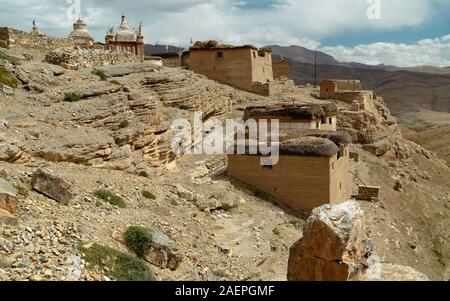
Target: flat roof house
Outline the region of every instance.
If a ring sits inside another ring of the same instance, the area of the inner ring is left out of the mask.
[[[189,57],[189,69],[195,72],[206,76],[211,79],[224,83],[243,90],[259,93],[262,86],[274,80],[272,65],[271,49],[265,48],[259,49],[251,45],[239,46],[229,46],[219,45],[217,42],[211,41],[208,43],[197,42],[194,46],[190,48]]]
[[[306,104],[290,105],[275,105],[251,107],[246,108],[244,112],[244,119],[265,120],[269,121],[275,119],[279,120],[280,124],[280,129],[312,129],[336,131],[337,129],[337,106],[333,103],[315,104],[317,103],[304,103]]]
[[[306,212],[325,204],[334,204],[346,201],[351,198],[351,190],[352,178],[349,172],[349,146],[352,138],[346,133],[315,131],[304,132],[304,136],[283,140],[280,144],[280,153],[279,162],[275,165],[262,166],[260,160],[266,158],[260,154],[252,155],[248,153],[241,155],[228,155],[228,175],[241,182],[254,187],[274,197],[281,203],[298,212]]]

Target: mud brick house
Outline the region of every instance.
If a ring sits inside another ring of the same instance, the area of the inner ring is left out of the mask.
[[[312,129],[336,131],[337,129],[337,109],[336,105],[332,103],[316,104],[307,104],[291,105],[275,105],[269,106],[249,107],[244,110],[244,120],[252,119],[258,122],[260,120],[266,120],[270,123],[271,120],[275,119],[279,120],[281,130]]]
[[[273,69],[272,62],[271,49],[267,48],[259,49],[251,45],[239,46],[230,46],[220,45],[213,40],[208,42],[197,42],[190,48],[189,55],[189,69],[197,73],[202,74],[210,78],[237,88],[263,95],[274,95],[283,91],[282,83],[274,81]]]
[[[352,177],[349,171],[349,146],[351,139],[347,133],[325,132],[315,130],[301,134],[296,138],[290,138],[286,140],[281,140],[279,147],[280,153],[279,162],[275,165],[270,165],[270,161],[264,163],[268,166],[263,166],[260,161],[266,157],[259,154],[253,155],[248,153],[241,155],[228,155],[228,175],[241,182],[254,187],[272,196],[288,207],[299,212],[306,212],[325,204],[334,204],[346,201],[351,198]]]
[[[356,99],[361,98],[371,100],[375,97],[373,91],[366,90],[362,90],[362,83],[358,80],[322,80],[320,83],[320,97],[325,100],[332,99],[339,100],[351,103]]]

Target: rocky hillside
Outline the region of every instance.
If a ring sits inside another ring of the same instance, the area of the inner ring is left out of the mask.
[[[194,111],[203,110],[205,119],[239,117],[246,106],[279,103],[321,102],[313,97],[319,91],[310,87],[298,88],[277,98],[258,96],[222,85],[189,71],[138,63],[128,63],[70,70],[43,61],[50,50],[21,47],[5,49],[4,74],[17,85],[0,96],[0,280],[143,280],[286,280],[289,249],[302,235],[304,220],[266,196],[225,176],[226,160],[225,156],[192,156],[176,157],[171,151],[171,122],[179,118],[191,118]],[[352,152],[358,153],[360,159],[352,163],[355,186],[361,182],[381,186],[381,203],[361,203],[379,256],[383,262],[412,267],[432,279],[449,279],[449,253],[450,189],[449,168],[432,153],[402,138],[398,125],[381,97],[354,114],[350,105],[338,102],[340,127],[349,131],[356,140]],[[138,248],[129,241],[133,236],[140,237]]]
[[[436,126],[448,125],[450,118],[450,97],[447,92],[450,88],[450,75],[445,68],[418,67],[414,68],[400,68],[382,65],[378,66],[371,66],[355,63],[341,63],[319,52],[317,72],[318,82],[323,79],[357,79],[362,80],[364,88],[373,90],[385,98],[387,104],[401,124],[413,129],[421,130]],[[302,48],[291,46],[293,47],[274,47],[274,55],[282,55],[286,58],[290,58],[290,76],[298,84],[314,84],[314,52]]]

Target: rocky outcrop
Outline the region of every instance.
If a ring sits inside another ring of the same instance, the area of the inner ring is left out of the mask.
[[[365,150],[376,156],[390,158],[394,159],[398,157],[397,153],[396,142],[402,136],[397,122],[381,97],[374,97],[374,99],[358,99],[354,101],[350,110],[340,110],[338,118],[338,127],[342,130],[347,131],[352,137],[354,142],[362,145]]]
[[[123,63],[123,64],[108,66],[103,67],[102,70],[108,77],[121,77],[132,74],[139,73],[153,72],[157,71],[161,69],[161,67],[153,64],[147,63]]]
[[[171,240],[164,234],[158,231],[152,230],[152,237],[153,237],[150,248],[146,256],[146,260],[153,264],[163,269],[167,269],[174,270],[178,269],[184,257],[183,253],[179,250],[175,242]]]
[[[412,281],[429,279],[427,277],[411,268],[382,263],[376,255],[371,241],[367,235],[367,231],[364,219],[364,213],[355,200],[334,206],[325,205],[314,210],[311,216],[307,221],[304,231],[304,237],[291,247],[288,268],[288,281],[333,281],[362,280],[366,281],[377,280],[407,280]]]
[[[32,187],[37,191],[58,202],[64,205],[68,205],[70,201],[74,196],[70,190],[71,186],[67,182],[60,178],[52,175],[40,169],[34,173],[32,177]]]
[[[197,111],[202,112],[204,118],[216,116],[221,116],[231,112],[236,91],[228,86],[218,84],[190,71],[173,69],[164,69],[163,71],[146,76],[141,82],[142,86],[158,93],[162,102],[165,106],[182,109],[182,110]]]

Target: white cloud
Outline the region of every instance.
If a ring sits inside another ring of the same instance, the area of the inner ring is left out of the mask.
[[[438,38],[421,40],[414,44],[377,43],[365,45],[360,45],[350,48],[341,46],[333,47],[324,47],[320,50],[334,56],[337,60],[349,62],[351,61],[374,65],[380,64],[393,65],[401,67],[408,67],[426,65],[439,66],[443,67],[450,66],[450,35]]]
[[[106,30],[111,26],[118,26],[122,12],[127,15],[131,26],[136,27],[142,19],[146,43],[166,43],[187,46],[191,38],[195,40],[215,39],[225,43],[265,45],[271,44],[288,45],[298,45],[314,49],[319,47],[321,41],[339,35],[365,32],[370,33],[416,28],[433,21],[440,6],[450,10],[450,0],[381,0],[381,20],[370,20],[366,17],[369,6],[366,0],[323,0],[319,1],[301,0],[137,0],[130,1],[116,0],[81,0],[83,17],[88,22],[89,28],[98,41],[103,41]],[[0,1],[0,23],[30,31],[32,19],[36,19],[42,30],[50,34],[64,36],[70,33],[72,20],[67,20],[65,9],[69,6],[66,0],[16,0],[12,2]],[[349,50],[340,50],[341,56]],[[419,61],[427,61],[423,56]],[[374,63],[380,58],[373,58]]]

